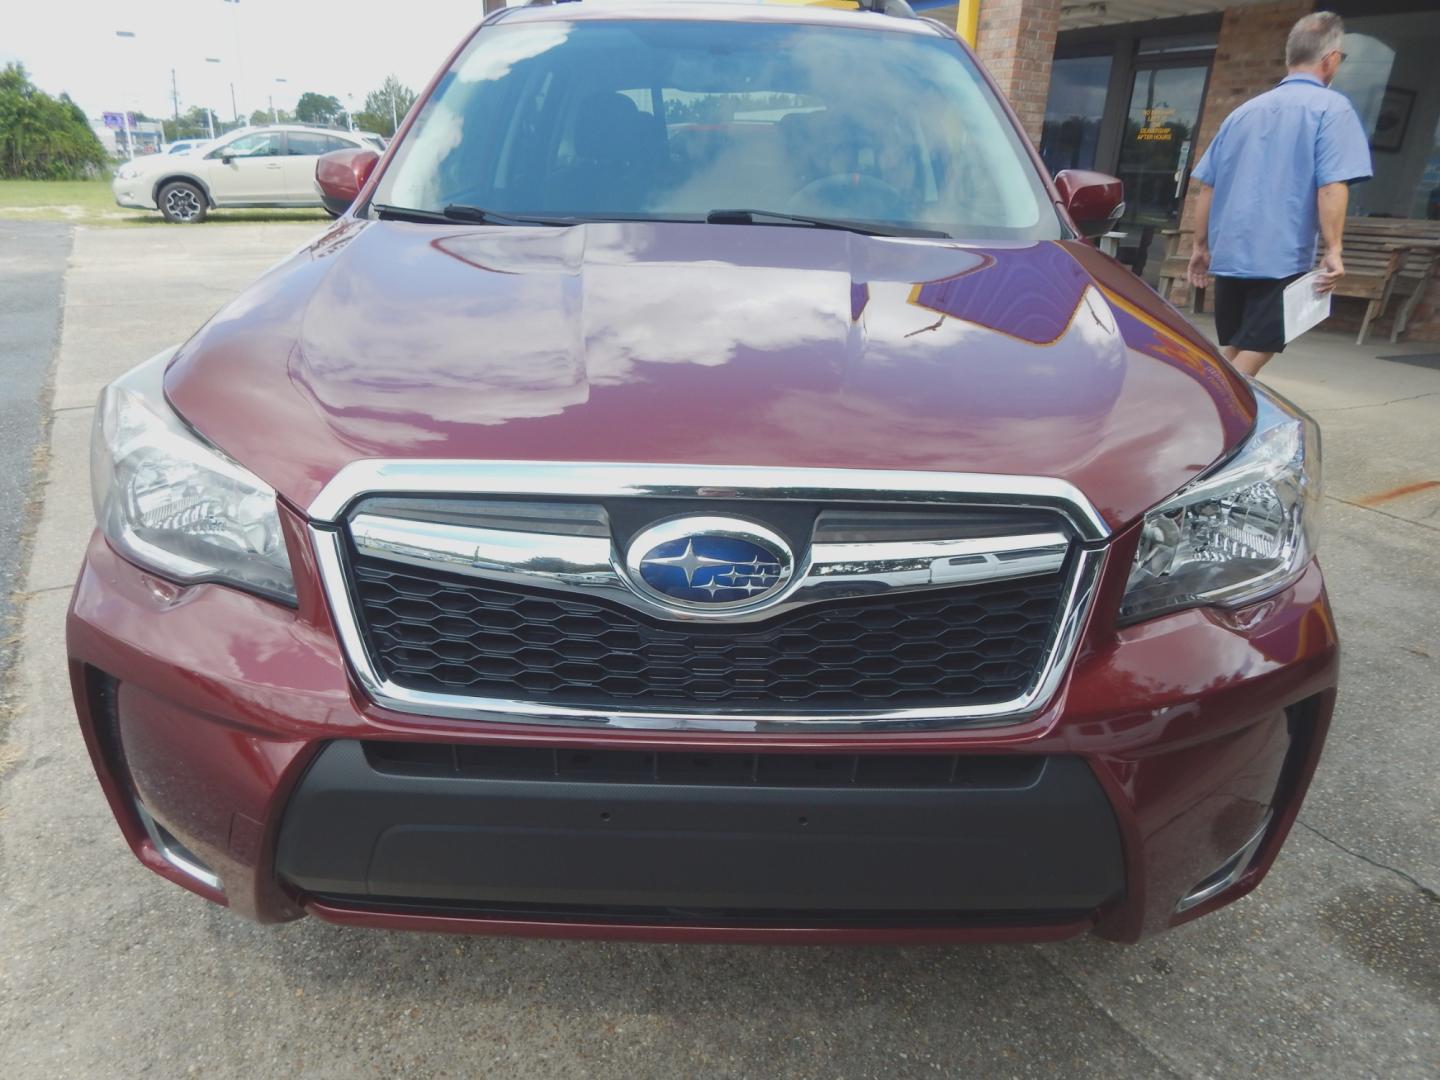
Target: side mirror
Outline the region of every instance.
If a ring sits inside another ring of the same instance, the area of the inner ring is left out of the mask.
[[[1089,170],[1065,170],[1055,176],[1055,184],[1065,208],[1083,236],[1091,238],[1103,235],[1121,218],[1125,209],[1123,183],[1118,178]]]
[[[380,158],[374,150],[356,148],[333,151],[319,156],[316,161],[315,178],[325,208],[337,217],[347,210],[365,184]]]
[[[221,155],[222,164],[228,166],[232,164],[234,160],[234,156],[227,153]]]

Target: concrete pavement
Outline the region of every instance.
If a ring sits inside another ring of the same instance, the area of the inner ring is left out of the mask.
[[[32,462],[45,425],[45,390],[59,335],[63,278],[70,247],[70,228],[58,224],[0,221],[0,494],[0,702],[3,698],[4,678],[14,651],[10,643],[15,607],[13,593],[19,585],[24,532],[29,521]]]
[[[541,942],[348,931],[309,920],[279,928],[249,925],[153,876],[130,857],[95,784],[71,712],[63,662],[63,609],[90,525],[86,446],[93,396],[104,381],[190,331],[228,295],[311,232],[307,227],[276,226],[77,232],[69,274],[44,503],[26,583],[18,711],[5,735],[19,760],[0,785],[0,1074],[16,1077],[175,1075],[654,1077],[1162,1076],[1431,1077],[1440,1070],[1440,796],[1433,717],[1440,705],[1440,496],[1433,487],[1395,496],[1393,491],[1440,478],[1440,370],[1373,359],[1375,354],[1438,352],[1437,346],[1377,346],[1359,354],[1343,340],[1314,334],[1267,370],[1267,380],[1315,412],[1325,426],[1329,499],[1322,552],[1345,645],[1341,709],[1302,821],[1266,883],[1252,896],[1214,916],[1130,949],[1088,939],[1044,947],[784,949]]]

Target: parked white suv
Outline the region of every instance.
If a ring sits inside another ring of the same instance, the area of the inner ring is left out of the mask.
[[[160,211],[169,222],[201,223],[210,209],[240,207],[322,207],[315,183],[316,157],[335,150],[384,147],[377,135],[292,125],[240,129],[188,154],[148,156],[124,163],[116,170],[112,187],[118,206]]]

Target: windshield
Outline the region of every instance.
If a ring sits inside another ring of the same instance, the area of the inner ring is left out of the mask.
[[[582,20],[483,28],[438,84],[379,184],[374,203],[434,212],[459,203],[500,214],[599,219],[702,220],[715,210],[741,209],[885,224],[969,238],[1030,240],[1058,238],[1062,230],[1034,167],[973,64],[954,42],[938,35],[824,26],[737,22]]]

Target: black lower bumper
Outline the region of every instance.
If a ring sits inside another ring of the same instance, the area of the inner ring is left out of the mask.
[[[752,755],[460,749],[446,746],[338,741],[324,748],[299,784],[284,815],[276,858],[278,875],[307,894],[421,905],[550,910],[722,909],[730,912],[905,913],[925,917],[1089,911],[1123,894],[1124,874],[1119,833],[1109,802],[1087,764],[1077,757],[1008,755],[911,758],[881,755]]]

